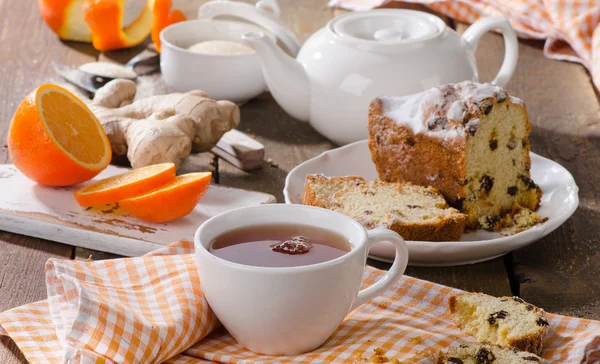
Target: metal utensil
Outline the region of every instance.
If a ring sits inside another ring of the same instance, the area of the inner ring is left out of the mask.
[[[52,61],[52,65],[56,73],[62,77],[69,82],[86,90],[94,94],[96,91],[112,79],[103,78],[99,76],[95,76],[87,73],[80,70],[76,67],[64,65],[54,61]]]
[[[84,71],[77,67],[66,65],[53,61],[52,66],[57,73],[68,81],[94,94],[100,88],[115,78],[104,75],[99,75]],[[135,77],[124,77],[134,80],[139,76],[157,72],[160,68],[160,55],[155,51],[150,49],[146,49],[126,63],[124,67],[134,72]]]

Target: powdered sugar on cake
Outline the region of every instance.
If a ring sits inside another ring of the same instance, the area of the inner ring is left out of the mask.
[[[424,95],[427,91],[417,94],[401,97],[381,97],[383,111],[384,115],[399,123],[405,124],[411,126],[415,134],[419,132],[425,131],[425,127],[420,114],[419,115],[421,101]]]
[[[440,86],[416,94],[399,97],[381,97],[383,115],[402,125],[408,125],[415,134],[423,133],[445,139],[452,139],[458,137],[464,138],[479,128],[480,122],[478,116],[489,113],[493,102],[503,103],[509,96],[500,87],[488,83],[484,84],[475,83],[470,81],[465,81],[460,83]],[[522,104],[521,99],[510,97],[512,103]]]

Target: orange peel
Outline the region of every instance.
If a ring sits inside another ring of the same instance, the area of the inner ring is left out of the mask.
[[[92,35],[89,28],[83,19],[83,9],[84,5],[87,0],[38,0],[38,4],[42,18],[52,31],[58,35],[62,39],[75,41],[92,42]]]
[[[172,0],[155,0],[153,8],[154,17],[152,27],[151,36],[156,49],[160,52],[161,43],[159,35],[163,29],[172,24],[187,20],[182,11],[177,9],[171,11],[172,7]]]
[[[43,19],[53,32],[57,34],[61,39],[87,42],[91,42],[95,48],[100,51],[131,47],[142,43],[152,31],[153,19],[152,9],[154,5],[154,0],[38,0],[38,5]],[[124,24],[125,20],[125,1],[140,1],[143,8],[137,17],[128,24]]]
[[[137,19],[127,26],[123,28],[123,23],[125,4],[125,0],[87,0],[83,11],[85,21],[88,25],[92,34],[92,43],[95,48],[102,51],[133,47],[143,42],[151,33],[153,20],[152,7],[153,0],[147,0],[146,5]]]

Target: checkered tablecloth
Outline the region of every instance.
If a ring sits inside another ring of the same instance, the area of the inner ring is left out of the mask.
[[[462,22],[472,23],[482,17],[494,15],[501,15],[507,18],[520,37],[535,39],[545,39],[544,53],[546,57],[559,60],[566,60],[580,63],[587,68],[591,74],[595,85],[600,88],[600,20],[600,1],[596,0],[402,0],[406,2],[423,4],[435,11]],[[366,10],[381,6],[391,1],[389,0],[331,0],[329,5],[352,10]]]
[[[339,328],[321,348],[303,355],[284,357],[274,357],[255,354],[240,347],[219,324],[204,298],[194,259],[192,242],[178,242],[144,257],[89,262],[51,259],[45,264],[48,299],[18,307],[0,314],[1,333],[11,337],[31,363],[169,363],[173,364],[214,362],[229,363],[350,363],[356,354],[365,353],[366,358],[376,348],[382,348],[388,357],[396,357],[403,363],[430,363],[434,354],[440,349],[472,340],[455,327],[448,314],[447,297],[459,290],[406,276],[382,295],[351,312]],[[600,363],[600,322],[549,314],[550,328],[543,356],[551,363]],[[364,284],[371,284],[383,275],[383,271],[367,267],[364,276]]]

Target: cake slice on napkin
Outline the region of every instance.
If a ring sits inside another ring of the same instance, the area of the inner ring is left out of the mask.
[[[502,297],[498,298],[481,293],[462,293],[451,296],[448,301],[451,315],[453,320],[460,329],[467,334],[475,337],[478,341],[507,348],[525,351],[537,354],[541,353],[545,336],[549,325],[544,310],[527,303],[518,297]]]
[[[413,185],[409,183],[389,183],[377,181],[366,181],[362,178],[354,176],[342,177],[326,177],[322,175],[307,175],[303,195],[303,204],[327,208],[341,213],[353,218],[369,229],[378,228],[386,228],[396,231],[406,240],[421,241],[459,241],[465,228],[466,217],[457,210],[448,206],[442,195],[434,188]]]
[[[439,353],[435,364],[523,364],[546,363],[543,359],[538,356],[528,352],[510,350],[501,348],[496,346],[481,344],[470,343],[468,344],[461,344],[444,352]]]
[[[389,182],[408,182],[425,186],[433,186],[443,194],[449,204],[467,214],[467,226],[473,229],[481,228],[499,230],[502,217],[521,207],[535,210],[540,202],[542,191],[530,178],[529,136],[531,129],[524,103],[519,99],[510,96],[498,86],[465,81],[460,83],[438,86],[417,94],[399,97],[379,97],[372,102],[369,111],[369,146],[373,160],[381,180]]]

